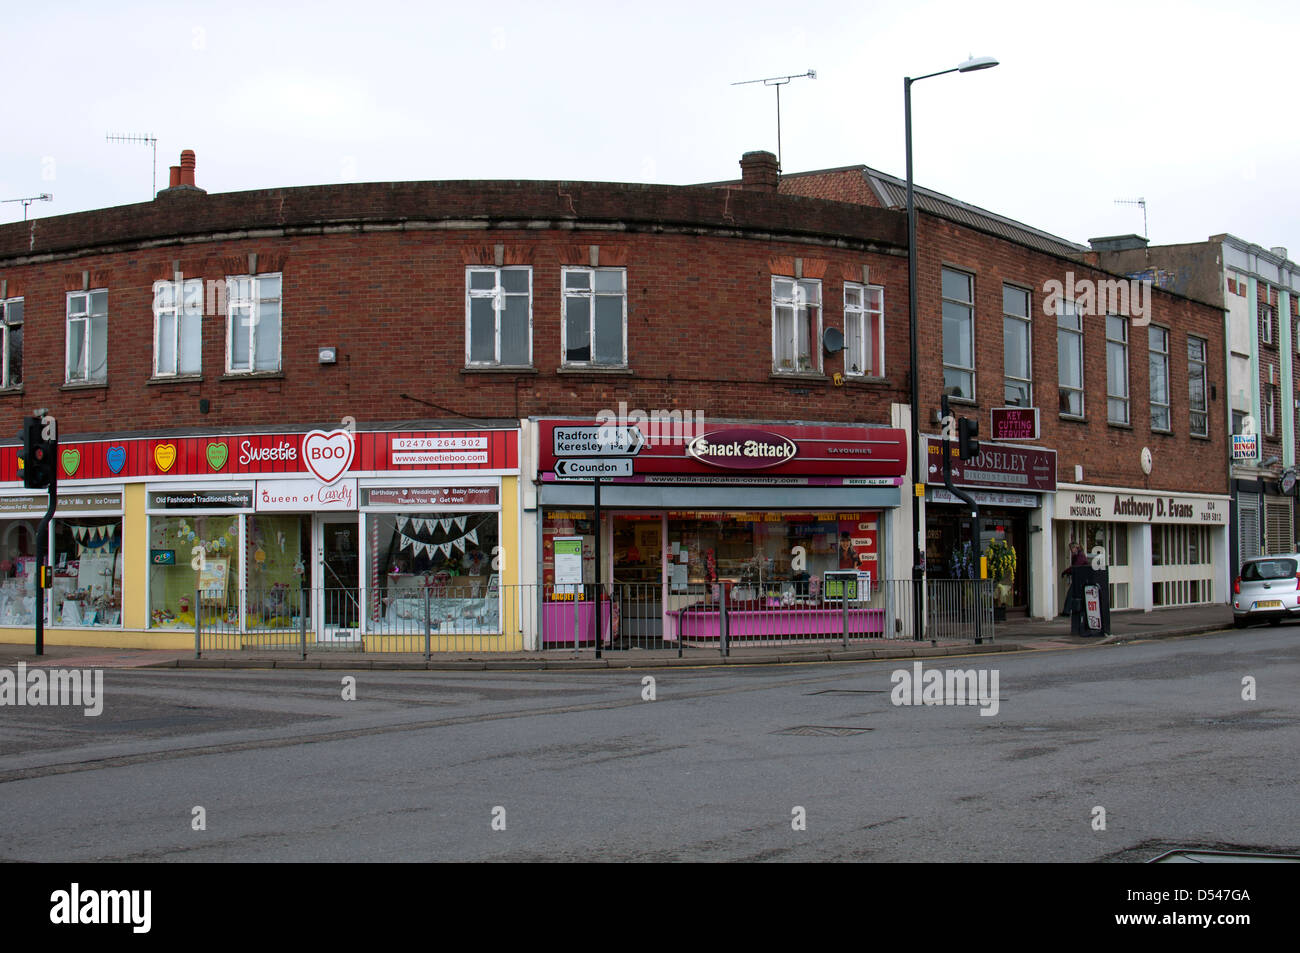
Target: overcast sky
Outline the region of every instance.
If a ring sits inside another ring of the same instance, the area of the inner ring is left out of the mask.
[[[1059,5],[1048,2],[765,2],[457,2],[79,3],[9,4],[5,16],[6,134],[0,147],[0,199],[53,193],[53,202],[32,204],[33,218],[149,200],[152,154],[146,145],[105,142],[106,133],[156,135],[159,189],[184,147],[197,151],[197,185],[218,192],[342,182],[426,179],[564,179],[689,184],[736,177],[742,152],[776,148],[775,90],[737,81],[816,71],[816,78],[794,79],[781,93],[783,169],[791,172],[860,164],[904,175],[902,77],[946,69],[976,54],[1000,59],[997,69],[932,78],[912,89],[917,182],[1075,241],[1143,230],[1142,210],[1114,200],[1146,198],[1152,243],[1194,242],[1224,231],[1300,259],[1300,110],[1296,104],[1300,6],[1292,2],[1111,2]],[[22,220],[21,204],[2,204],[0,223]]]

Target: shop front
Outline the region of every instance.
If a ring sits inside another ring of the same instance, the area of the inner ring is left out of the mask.
[[[1064,484],[1056,495],[1053,528],[1053,557],[1057,574],[1070,564],[1069,543],[1078,542],[1088,554],[1102,554],[1109,570],[1111,609],[1144,609],[1223,602],[1228,599],[1230,497],[1097,488]],[[1063,603],[1063,588],[1057,593]]]
[[[1038,554],[1042,549],[1043,502],[1056,488],[1056,451],[1037,447],[985,443],[979,456],[969,461],[959,460],[955,441],[949,447],[954,485],[968,493],[978,505],[979,526],[972,517],[968,506],[944,487],[942,468],[942,440],[927,436],[928,454],[926,505],[926,557],[928,577],[938,579],[977,578],[980,554],[986,557],[990,579],[994,581],[994,602],[997,615],[1044,616],[1049,602],[1050,583],[1034,568],[1041,564]]]
[[[720,603],[726,603],[731,635],[803,635],[841,631],[844,610],[826,584],[838,572],[857,576],[864,595],[890,573],[886,542],[900,499],[907,449],[903,431],[889,428],[714,423],[707,432],[649,441],[633,459],[633,475],[601,481],[602,515],[596,525],[593,484],[556,479],[555,428],[581,426],[585,422],[544,420],[538,422],[540,578],[543,602],[572,600],[556,549],[575,537],[582,550],[582,584],[596,581],[596,539],[600,533],[600,578],[618,594],[605,637],[648,643],[720,636]],[[574,611],[570,609],[543,631],[543,644],[572,642]],[[854,606],[854,623],[879,626],[883,614]]]
[[[86,441],[63,446],[60,494],[50,558],[57,572],[75,573],[75,592],[87,608],[66,607],[55,586],[48,624],[54,627],[116,626],[114,645],[193,646],[196,631],[220,633],[232,647],[285,645],[307,632],[309,641],[398,650],[422,649],[426,626],[437,636],[435,648],[456,649],[461,636],[494,637],[504,649],[522,644],[518,619],[505,620],[500,603],[503,589],[518,580],[517,431],[335,432]],[[19,590],[30,577],[38,498],[14,495],[0,540],[11,552],[6,588],[16,597],[8,616],[0,606],[0,624],[18,624],[30,614]],[[108,491],[88,490],[78,478],[98,476],[98,469],[111,469],[122,482]],[[105,577],[99,592],[80,581],[91,570]],[[86,639],[82,634],[51,632],[50,641]]]

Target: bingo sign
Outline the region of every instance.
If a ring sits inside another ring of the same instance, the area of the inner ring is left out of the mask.
[[[991,440],[998,441],[1035,440],[1039,439],[1039,413],[1037,407],[1001,407],[991,409]]]
[[[1258,435],[1252,434],[1232,434],[1232,460],[1258,460]]]

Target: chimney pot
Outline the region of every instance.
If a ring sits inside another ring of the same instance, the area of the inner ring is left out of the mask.
[[[774,193],[778,192],[779,170],[776,156],[766,150],[744,153],[740,161],[742,173],[742,189],[747,190]]]
[[[194,150],[186,149],[181,152],[181,162],[180,169],[181,178],[180,185],[196,186],[195,173],[196,160]]]
[[[178,165],[172,165],[170,169],[169,188],[174,188],[180,185],[181,179],[181,167]]]

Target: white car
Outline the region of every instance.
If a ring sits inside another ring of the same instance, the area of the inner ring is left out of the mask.
[[[1241,628],[1253,622],[1267,621],[1274,626],[1288,619],[1300,620],[1300,553],[1255,557],[1242,564],[1240,575],[1234,580],[1232,602],[1235,627]]]

